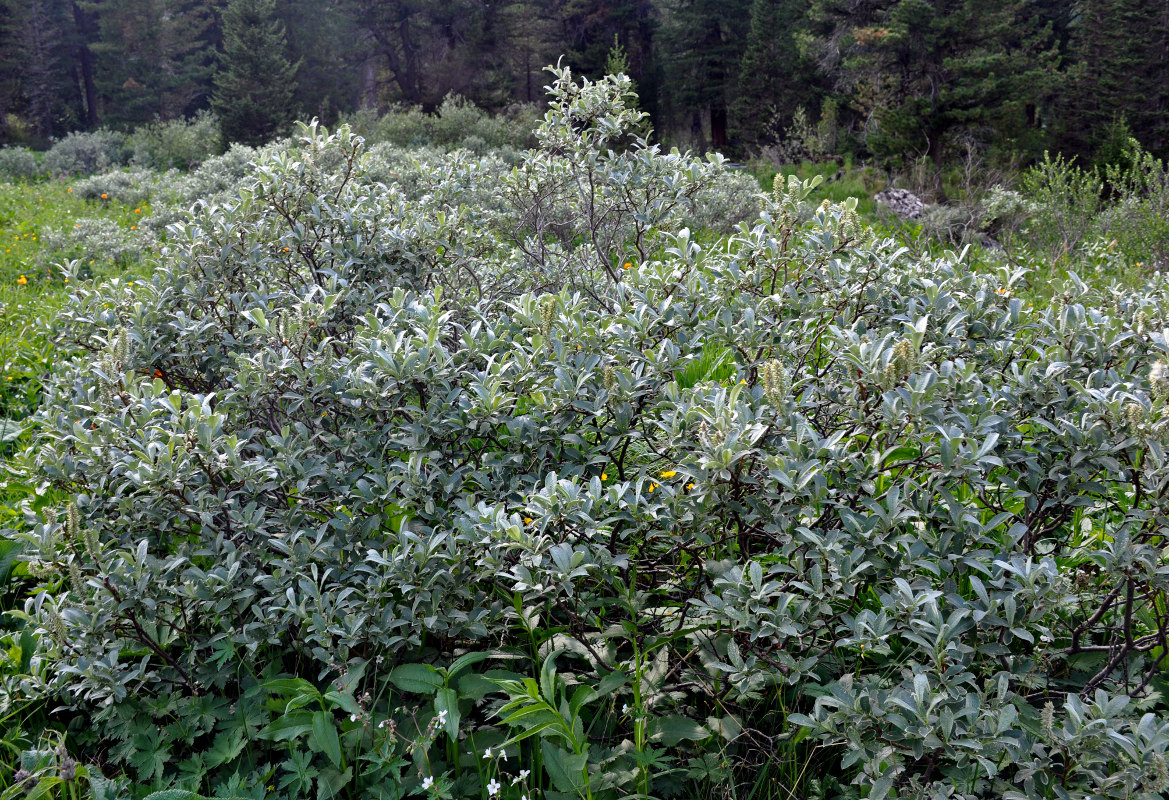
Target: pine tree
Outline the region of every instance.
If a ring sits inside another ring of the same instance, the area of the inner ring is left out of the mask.
[[[785,127],[790,122],[797,108],[811,106],[817,101],[819,77],[813,64],[802,53],[797,42],[797,33],[803,25],[809,3],[805,0],[753,0],[750,15],[750,27],[739,69],[738,83],[735,89],[736,98],[732,106],[732,127],[746,146],[757,146],[771,137],[773,124]]]
[[[739,76],[739,64],[747,34],[750,0],[661,0],[660,10],[663,18],[657,49],[661,54],[663,104],[670,122],[675,125],[689,121],[691,139],[705,140],[705,131],[709,129],[709,143],[718,150],[729,145],[729,107],[735,98],[734,90]]]
[[[18,104],[20,97],[20,19],[15,6],[15,0],[0,0],[0,143],[7,142],[12,136],[13,132],[8,129],[8,116]]]
[[[813,0],[812,20],[818,27],[819,58],[835,77],[836,91],[845,97],[871,151],[889,160],[927,156],[937,168],[962,144],[971,143],[1004,151],[1031,153],[1042,149],[1043,125],[1059,75],[1059,45],[1051,22],[1040,15],[1043,0],[876,0],[847,4],[829,0]]]
[[[1062,103],[1064,136],[1061,143],[1064,149],[1093,159],[1122,119],[1134,136],[1145,146],[1155,151],[1169,145],[1169,123],[1165,118],[1166,84],[1169,80],[1169,51],[1169,4],[1164,0],[1082,0],[1077,6],[1071,46],[1076,65],[1075,77]]]
[[[259,145],[283,134],[294,116],[295,75],[300,65],[290,63],[285,54],[287,44],[283,24],[275,20],[275,0],[230,0],[223,16],[224,47],[219,71],[216,75],[212,107],[219,117],[225,141]]]
[[[206,105],[214,69],[214,51],[210,42],[213,0],[89,0],[78,4],[83,14],[97,18],[99,40],[89,45],[95,60],[94,69],[103,123],[123,127],[147,123],[157,118],[166,120],[184,116]]]
[[[30,0],[24,10],[21,32],[21,86],[26,105],[25,112],[37,135],[42,138],[47,138],[69,127],[67,107],[63,100],[75,93],[68,80],[68,48],[61,46],[67,35],[61,23],[67,19],[63,5],[55,0]]]
[[[296,109],[303,118],[317,117],[330,126],[341,111],[353,108],[357,100],[361,64],[367,57],[366,49],[356,45],[359,41],[356,23],[346,6],[333,0],[299,0],[282,3],[277,16],[285,25],[290,59],[301,64],[297,78]]]

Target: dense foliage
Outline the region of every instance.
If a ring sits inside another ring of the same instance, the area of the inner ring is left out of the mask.
[[[955,253],[921,261],[859,224],[854,202],[808,204],[812,182],[778,180],[773,195],[756,199],[723,161],[662,152],[644,140],[625,77],[576,84],[561,70],[534,149],[514,168],[495,156],[364,147],[350,131],[306,127],[296,142],[268,149],[237,184],[180,220],[150,280],[80,286],[58,322],[60,339],[77,350],[50,377],[35,442],[11,468],[38,492],[5,537],[22,539],[36,585],[23,609],[31,626],[9,636],[4,698],[43,697],[63,709],[65,741],[27,751],[11,795],[88,776],[97,797],[173,786],[225,796],[474,797],[679,796],[781,784],[805,797],[1159,797],[1167,788],[1165,521],[1169,289],[1160,278],[1139,293],[1092,289],[1073,277],[1040,309],[1013,295],[1024,274],[975,275]]]
[[[296,118],[332,121],[360,110],[384,111],[395,103],[432,111],[452,92],[496,113],[517,102],[536,103],[543,93],[542,66],[561,57],[592,78],[610,71],[609,55],[619,50],[662,139],[716,149],[742,159],[792,137],[798,113],[832,127],[839,153],[903,164],[925,155],[942,164],[973,144],[1003,162],[1038,159],[1045,148],[1107,162],[1114,156],[1113,132],[1125,126],[1150,152],[1169,156],[1169,4],[1164,0],[931,0],[507,0],[489,3],[478,0],[301,0],[276,4],[244,0],[0,0],[0,142],[43,144],[72,130],[129,127],[188,116],[215,103],[228,140],[253,143]]]

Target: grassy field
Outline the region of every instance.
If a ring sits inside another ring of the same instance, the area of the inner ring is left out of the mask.
[[[48,337],[48,323],[54,312],[66,301],[71,287],[67,276],[69,261],[78,260],[78,273],[86,278],[100,280],[132,270],[146,270],[148,265],[117,261],[99,252],[88,253],[66,241],[64,247],[56,246],[83,219],[107,220],[128,232],[137,232],[140,221],[151,212],[147,205],[128,206],[110,199],[89,201],[76,196],[70,183],[51,181],[40,183],[4,184],[0,190],[0,241],[4,242],[0,258],[0,374],[4,375],[0,395],[0,417],[18,422],[35,408],[39,384],[36,377],[50,367],[54,349]],[[16,429],[6,421],[2,436],[8,442]],[[50,229],[58,232],[51,242],[45,238]]]

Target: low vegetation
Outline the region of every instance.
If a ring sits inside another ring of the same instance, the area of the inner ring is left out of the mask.
[[[1169,488],[1169,286],[1155,273],[1077,274],[1072,260],[1035,277],[1042,242],[1018,226],[1018,247],[906,245],[904,224],[862,218],[871,207],[817,177],[780,174],[763,196],[750,173],[648,144],[627,77],[578,82],[557,69],[550,106],[527,153],[447,142],[417,149],[308,125],[292,140],[208,158],[192,172],[128,171],[19,188],[29,230],[70,263],[54,273],[29,244],[5,262],[6,291],[42,291],[62,308],[39,335],[56,349],[24,381],[41,403],[8,466],[9,515],[0,552],[5,608],[0,656],[1,797],[297,797],[562,798],[681,797],[1158,798],[1168,789],[1166,492]],[[1067,256],[1111,233],[1125,259],[1145,251],[1102,226],[1103,205]],[[1057,212],[1038,187],[1018,189],[1032,216]],[[1138,154],[1143,175],[1164,168]]]

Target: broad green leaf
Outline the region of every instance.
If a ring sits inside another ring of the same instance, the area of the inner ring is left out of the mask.
[[[583,772],[587,757],[585,754],[570,754],[562,748],[547,740],[543,740],[541,746],[545,768],[556,789],[562,792],[571,793],[581,793],[585,786],[585,778]]]
[[[279,716],[259,732],[258,737],[273,741],[279,741],[295,739],[313,730],[313,712],[307,711],[297,711]]]
[[[389,675],[389,680],[401,690],[412,693],[429,695],[434,693],[444,685],[443,676],[433,667],[426,664],[415,663],[399,665]]]
[[[313,714],[312,721],[312,735],[310,741],[314,748],[324,753],[336,767],[340,767],[342,754],[338,732],[333,716],[330,712],[318,711]]]
[[[470,666],[490,658],[495,654],[489,651],[479,651],[465,654],[456,659],[450,666],[446,668],[446,680],[449,686],[449,681],[455,677],[463,670]]]
[[[461,719],[459,708],[459,697],[457,691],[452,688],[440,688],[435,695],[434,706],[436,713],[446,712],[444,729],[453,741],[457,741],[459,724]]]
[[[342,708],[346,713],[353,714],[359,714],[363,711],[349,692],[342,693],[335,690],[330,690],[323,695],[324,699],[332,703],[334,706]]]
[[[674,746],[683,740],[694,741],[703,741],[711,735],[707,728],[695,721],[680,715],[651,718],[648,728],[650,739],[654,741],[659,741],[668,747]]]

